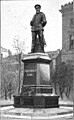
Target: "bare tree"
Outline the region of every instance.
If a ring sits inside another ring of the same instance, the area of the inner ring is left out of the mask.
[[[10,63],[6,61],[5,60],[2,64],[1,75],[1,92],[0,90],[1,94],[1,97],[4,97],[4,95],[6,100],[8,96],[9,93],[9,97],[11,100],[11,95],[15,92],[16,86],[16,68],[14,72],[12,65],[10,65]]]
[[[14,42],[13,40],[14,44],[13,42],[13,48],[16,50],[17,54],[22,53],[24,50],[25,52],[25,40],[22,40],[22,42],[19,36],[19,35],[18,35],[14,37]]]
[[[60,63],[59,67],[58,65],[54,73],[53,72],[51,76],[52,82],[53,84],[54,82],[54,84],[56,91],[58,87],[59,89],[60,95],[63,100],[63,96],[62,96],[64,92],[66,96],[68,99],[69,97],[71,89],[72,91],[73,85],[73,72],[72,65],[71,64],[67,64],[62,62],[63,63]]]
[[[25,52],[25,40],[23,40],[21,41],[19,36],[20,35],[16,36],[15,35],[14,42],[13,46],[16,51],[18,55],[18,59],[19,67],[19,75],[18,79],[19,83],[18,90],[18,94],[20,94],[20,88],[21,80],[20,82],[21,75],[20,77],[21,73],[21,56],[23,52],[24,50]]]

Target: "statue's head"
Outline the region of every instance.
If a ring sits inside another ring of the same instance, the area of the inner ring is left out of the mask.
[[[34,6],[36,10],[36,13],[39,13],[41,8],[41,5],[37,4]]]

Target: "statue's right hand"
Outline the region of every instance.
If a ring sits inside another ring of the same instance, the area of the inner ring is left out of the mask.
[[[30,25],[33,26],[33,21],[32,22],[31,20]]]

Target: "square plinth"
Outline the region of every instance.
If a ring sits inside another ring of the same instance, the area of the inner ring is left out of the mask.
[[[56,95],[52,96],[47,96],[49,95],[45,96],[41,96],[43,95],[37,96],[24,96],[18,95],[14,95],[14,107],[18,107],[31,108],[55,108],[59,107],[58,100],[59,102],[59,96],[54,96]]]

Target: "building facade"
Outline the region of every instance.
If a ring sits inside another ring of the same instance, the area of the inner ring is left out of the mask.
[[[52,60],[50,64],[51,73],[53,70],[54,72],[56,68],[56,64],[57,66],[61,61],[61,56],[60,55],[61,51],[62,50],[58,49],[54,51],[50,51],[46,52],[51,60]]]
[[[66,4],[63,6],[61,6],[61,10],[60,11],[62,14],[62,45],[61,60],[64,62],[68,62],[74,65],[74,19],[73,6],[73,2]]]

